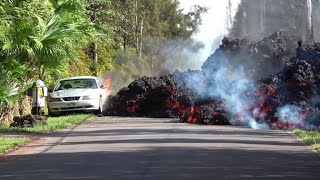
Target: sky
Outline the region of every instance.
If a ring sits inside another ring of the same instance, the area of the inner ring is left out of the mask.
[[[227,32],[227,8],[228,0],[179,0],[182,8],[187,12],[194,5],[200,5],[209,8],[208,13],[203,15],[202,24],[198,33],[193,35],[193,38],[197,40],[202,42],[205,46],[203,50],[196,56],[199,58],[199,65],[201,65],[214,51],[219,45],[223,37]],[[232,6],[232,11],[233,17],[238,7],[240,0],[231,0]]]

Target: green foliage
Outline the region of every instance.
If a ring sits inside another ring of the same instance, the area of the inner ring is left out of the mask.
[[[83,8],[81,13],[73,12],[71,17],[71,10],[74,10],[81,6],[81,1],[73,1],[69,0],[59,1],[31,0],[33,1],[15,1],[15,3],[3,5],[3,11],[0,17],[6,20],[5,24],[10,25],[10,31],[5,30],[5,37],[2,38],[2,53],[4,57],[17,58],[20,63],[24,63],[32,67],[31,72],[44,77],[44,69],[55,67],[66,62],[66,58],[74,58],[73,50],[75,45],[84,41],[93,34],[94,29],[93,25],[86,16]],[[68,12],[67,8],[71,8]]]
[[[201,23],[201,14],[205,13],[207,9],[200,6],[194,6],[193,10],[186,14],[183,13],[183,9],[180,9],[178,0],[131,0],[133,1],[125,0],[120,1],[116,0],[111,0],[111,8],[115,11],[115,15],[110,17],[107,19],[115,28],[116,33],[121,35],[120,38],[115,38],[116,44],[126,45],[133,48],[137,48],[137,37],[141,43],[143,37],[152,37],[160,41],[166,40],[185,39],[189,39],[194,32],[197,32],[198,28]]]
[[[1,106],[0,113],[0,117],[4,117],[11,105],[16,101],[18,96],[26,91],[27,87],[31,85],[32,81],[38,78],[45,80],[47,75],[51,72],[55,72],[59,67],[64,66],[77,57],[76,50],[79,44],[83,46],[90,38],[94,37],[95,31],[94,24],[90,20],[86,13],[85,5],[85,1],[81,0],[29,0],[15,1],[0,1],[0,8],[0,64],[2,77],[1,82],[3,85],[0,90],[0,102]],[[59,72],[52,76],[56,80],[60,76]]]
[[[12,138],[0,137],[0,155],[8,151],[8,150],[12,150],[14,147],[23,145],[28,143],[31,142],[31,139],[25,138]]]
[[[33,53],[36,57],[36,61],[35,65],[40,68],[40,70],[42,73],[41,79],[44,79],[44,70],[51,68],[54,69],[59,65],[67,63],[66,58],[73,59],[75,58],[74,47],[77,43],[81,43],[81,37],[86,31],[87,35],[89,34],[92,24],[85,22],[80,22],[74,23],[63,19],[58,16],[53,16],[48,22],[44,22],[43,20],[39,18],[38,28],[37,36],[30,37],[33,41],[32,45]]]
[[[0,123],[8,114],[10,109],[17,100],[17,96],[19,91],[18,86],[18,84],[11,80],[10,77],[11,72],[10,71],[6,71],[0,64],[0,85],[1,83],[0,90]]]
[[[320,152],[320,131],[318,130],[310,130],[308,131],[296,129],[295,131],[294,129],[294,133],[301,138],[309,145],[310,145],[316,150],[319,152]]]

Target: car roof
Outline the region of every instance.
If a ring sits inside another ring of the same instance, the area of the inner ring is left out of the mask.
[[[60,81],[65,80],[81,79],[98,79],[98,77],[92,76],[78,76],[74,77],[70,77],[62,79],[60,79]]]

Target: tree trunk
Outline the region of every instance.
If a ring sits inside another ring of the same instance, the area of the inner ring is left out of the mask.
[[[143,41],[143,25],[144,21],[142,18],[140,25],[140,43],[139,47],[140,45],[139,50],[139,57],[141,60],[142,55],[142,51]]]
[[[44,77],[45,72],[45,68],[42,64],[39,69],[39,79],[43,81],[45,81],[45,75]]]
[[[98,52],[97,54],[98,47],[98,43],[96,42],[94,42],[94,76],[98,76]]]
[[[128,20],[125,20],[124,30],[123,35],[123,46],[124,52],[126,52],[126,48],[127,40],[126,28],[127,22],[126,21]]]
[[[137,56],[139,53],[139,38],[138,33],[139,35],[138,30],[139,29],[138,26],[139,26],[138,21],[138,0],[135,0],[135,29],[136,43],[136,47],[135,45],[136,51]]]
[[[94,76],[97,76],[98,74],[98,47],[96,39],[94,43],[93,41],[93,62],[94,73],[93,71]],[[91,4],[92,8],[90,10],[92,11],[91,20],[94,24],[98,19],[97,12],[98,12],[99,8],[100,5],[96,3]]]

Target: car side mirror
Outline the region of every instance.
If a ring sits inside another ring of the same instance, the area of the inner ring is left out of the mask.
[[[105,89],[106,87],[103,85],[100,86],[101,89]]]

